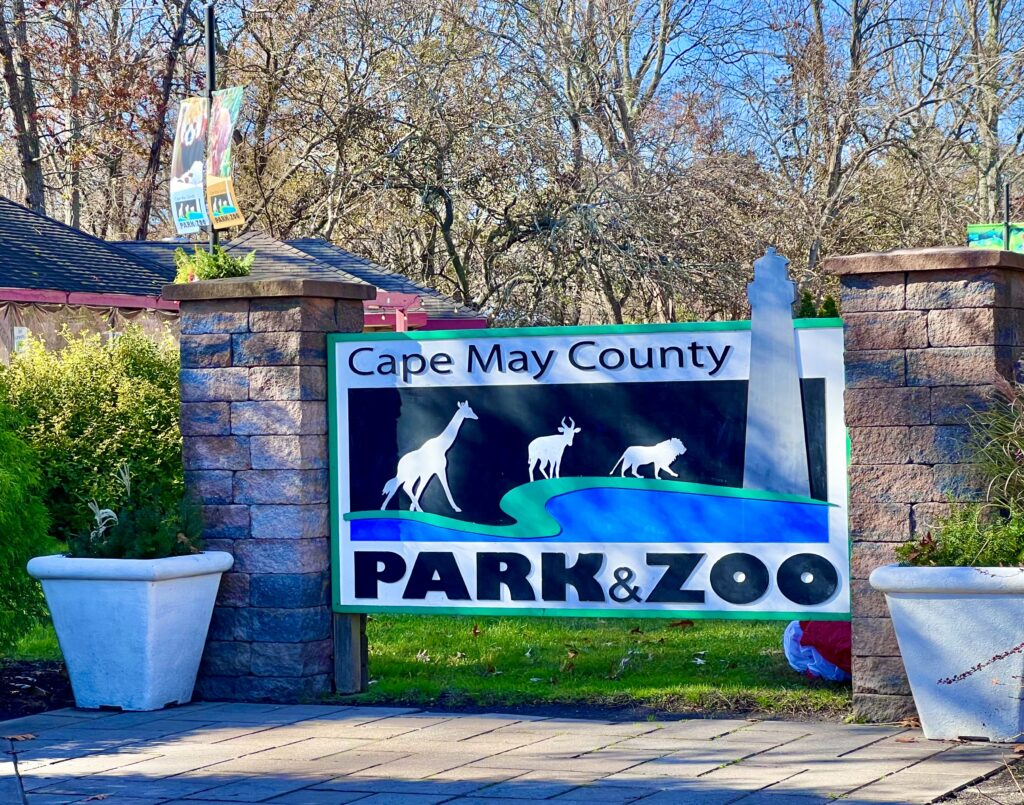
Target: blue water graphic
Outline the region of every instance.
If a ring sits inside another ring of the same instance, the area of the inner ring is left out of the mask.
[[[458,529],[410,519],[381,515],[368,519],[350,519],[352,541],[502,542],[535,541],[554,543],[591,542],[642,543],[828,543],[828,504],[649,490],[607,488],[589,488],[569,492],[548,499],[544,507],[559,526],[558,533],[524,538],[520,532],[507,535],[474,532],[472,523],[460,524]]]

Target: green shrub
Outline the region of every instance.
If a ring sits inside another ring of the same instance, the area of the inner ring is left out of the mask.
[[[40,587],[26,572],[26,563],[33,556],[56,552],[57,546],[47,535],[49,523],[47,512],[40,499],[42,487],[37,458],[33,450],[18,434],[18,429],[24,424],[12,407],[0,402],[0,492],[0,651],[7,652],[20,636],[45,616],[46,611]]]
[[[152,559],[194,553],[201,550],[202,519],[200,507],[183,498],[175,504],[163,500],[150,489],[144,488],[133,482],[128,464],[124,464],[119,469],[116,476],[122,492],[120,510],[116,513],[109,509],[101,509],[95,500],[88,502],[94,521],[90,529],[74,536],[69,540],[68,555],[73,557]]]
[[[838,318],[840,315],[836,299],[831,295],[826,295],[818,312],[818,317],[825,318]]]
[[[196,246],[192,255],[187,254],[183,249],[179,248],[175,250],[175,262],[177,269],[175,283],[186,283],[194,281],[249,276],[255,256],[255,250],[241,259],[227,253],[222,247],[214,245],[210,251]]]
[[[796,318],[815,318],[817,315],[816,307],[813,295],[809,290],[804,290],[801,295],[798,308],[796,314]]]
[[[176,504],[184,491],[179,427],[178,348],[169,336],[154,342],[138,326],[131,326],[113,342],[98,335],[68,336],[66,345],[58,351],[48,352],[36,340],[0,374],[0,391],[23,416],[22,437],[34,448],[39,460],[42,496],[51,516],[51,534],[64,542],[87,528],[91,519],[85,504],[93,499],[119,503],[123,491],[116,479],[117,468],[130,461],[139,489],[154,490],[160,504]]]

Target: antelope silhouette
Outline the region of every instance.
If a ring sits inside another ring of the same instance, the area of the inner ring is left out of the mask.
[[[467,401],[457,402],[457,409],[452,419],[442,433],[426,441],[418,448],[401,457],[397,466],[397,474],[385,484],[382,493],[386,496],[380,510],[385,509],[400,487],[410,497],[410,511],[422,511],[419,501],[431,479],[436,476],[439,480],[449,503],[456,513],[462,511],[454,502],[447,479],[447,453],[455,441],[462,423],[465,419],[478,420]]]
[[[559,433],[534,439],[528,446],[528,459],[530,480],[533,481],[535,467],[539,469],[544,478],[560,477],[560,465],[565,448],[572,445],[575,434],[580,432],[580,428],[576,427],[573,419],[569,417],[569,424],[564,416],[558,429]]]

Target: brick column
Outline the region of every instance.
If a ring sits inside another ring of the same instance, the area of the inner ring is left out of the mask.
[[[891,721],[915,712],[883,595],[872,590],[866,580],[874,568],[894,561],[896,545],[928,529],[934,518],[948,510],[948,499],[978,499],[983,488],[967,462],[965,417],[971,407],[985,406],[997,376],[1011,377],[1024,332],[1024,256],[1007,252],[956,248],[940,248],[854,255],[827,260],[825,269],[839,276],[846,345],[846,418],[850,436],[850,529],[852,541],[853,683],[855,712],[868,720]]]
[[[181,425],[186,486],[204,505],[206,547],[232,552],[236,562],[223,579],[196,688],[202,698],[259,701],[293,701],[331,692],[333,677],[332,621],[329,584],[329,484],[326,391],[326,332],[361,332],[363,324],[362,300],[375,292],[368,284],[305,279],[252,280],[247,278],[165,286],[164,298],[181,300]]]

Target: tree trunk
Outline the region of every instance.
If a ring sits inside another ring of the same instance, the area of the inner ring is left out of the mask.
[[[160,98],[156,112],[157,116],[156,123],[151,140],[147,165],[141,184],[138,224],[135,233],[135,240],[147,240],[150,220],[158,175],[160,170],[162,150],[167,131],[167,121],[171,90],[178,59],[184,36],[190,8],[191,0],[184,0],[177,25],[173,33],[169,46],[161,79]]]
[[[79,74],[81,59],[80,25],[81,0],[71,0],[68,7],[69,17],[67,24],[70,56],[68,67],[68,82],[67,111],[69,136],[65,159],[67,178],[67,204],[65,212],[65,223],[75,228],[81,228],[81,187],[80,155],[82,132],[79,110],[80,94],[80,78]]]
[[[41,214],[45,214],[45,187],[40,155],[41,151],[37,123],[37,107],[32,74],[27,55],[27,25],[25,8],[23,0],[13,0],[13,20],[8,24],[6,0],[0,0],[0,59],[3,63],[3,72],[14,123],[25,193],[24,200],[26,206]],[[17,56],[10,34],[12,24],[18,51]]]

